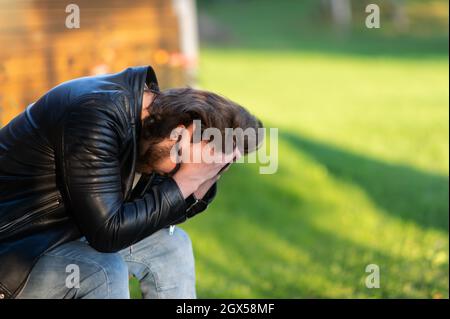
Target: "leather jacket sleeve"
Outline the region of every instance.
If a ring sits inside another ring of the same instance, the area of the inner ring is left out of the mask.
[[[203,198],[199,199],[195,198],[192,194],[186,200],[187,208],[186,212],[187,216],[187,218],[191,218],[207,209],[208,206],[213,200],[216,195],[217,191],[217,183],[214,183],[204,196]]]
[[[204,196],[203,198],[199,199],[195,198],[194,195],[191,195],[185,200],[186,204],[186,219],[191,218],[207,209],[208,205],[212,202],[215,197],[217,193],[217,183],[214,183]],[[152,185],[158,185],[168,178],[157,175],[156,174],[152,179]],[[181,220],[177,222],[180,223],[185,220]]]
[[[175,181],[170,178],[148,190],[143,197],[129,202],[124,202],[121,180],[119,155],[125,141],[124,137],[129,129],[125,123],[124,114],[119,113],[113,102],[89,100],[75,108],[68,116],[63,124],[62,157],[62,165],[65,194],[72,214],[82,233],[87,239],[92,247],[101,252],[114,252],[127,247],[162,228],[186,220],[187,205]]]

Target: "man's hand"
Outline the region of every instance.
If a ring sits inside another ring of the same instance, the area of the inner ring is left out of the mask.
[[[223,167],[216,176],[211,179],[206,181],[194,192],[194,196],[198,199],[202,199],[212,186],[216,182],[217,182],[224,173],[229,170],[231,162],[227,164],[224,165],[228,167]],[[240,153],[238,149],[236,149],[234,153],[234,159],[235,161],[239,159],[241,157]]]
[[[220,179],[220,175],[216,175],[216,176],[206,181],[202,184],[200,186],[197,190],[193,193],[196,199],[203,199],[203,198],[209,190],[214,184],[216,182]]]
[[[186,130],[188,134],[183,134],[179,144],[181,159],[181,167],[173,177],[185,199],[195,192],[197,192],[198,198],[202,198],[214,183],[221,169],[233,160],[235,153],[227,154],[220,152],[215,152],[213,144],[205,141],[201,141],[197,143],[191,143],[191,136],[195,129],[193,124]],[[205,161],[204,154],[209,155],[208,161]]]
[[[180,168],[173,177],[185,199],[193,193],[199,199],[203,198],[204,196],[211,187],[229,167],[226,167],[222,172],[221,170],[231,162],[240,158],[241,154],[236,147],[232,153],[227,154],[214,150],[214,144],[203,141],[196,143],[191,143],[191,137],[195,129],[195,125],[193,124],[184,131],[179,142],[180,153],[182,159]],[[205,161],[205,157],[208,157],[208,161]]]
[[[180,168],[173,178],[179,187],[185,199],[186,198],[198,190],[198,194],[197,198],[201,198],[214,183],[217,179],[219,175],[218,174],[224,166],[233,160],[235,154],[231,153],[232,154],[219,154],[220,158],[220,161],[211,163],[206,163],[202,161],[200,163],[182,162]],[[208,144],[197,143],[196,147],[209,147]]]

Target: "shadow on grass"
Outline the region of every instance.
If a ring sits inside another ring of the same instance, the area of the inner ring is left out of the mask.
[[[211,252],[196,251],[196,260],[216,276],[229,284],[227,289],[235,291],[245,286],[250,292],[248,297],[265,298],[334,298],[367,297],[388,298],[405,296],[396,285],[403,281],[411,285],[425,297],[434,287],[424,280],[425,275],[418,270],[416,279],[410,276],[411,260],[385,254],[372,247],[367,247],[328,232],[321,231],[300,218],[282,217],[284,226],[264,219],[256,219],[240,216],[234,222],[234,235],[221,231],[214,233],[215,240],[220,241],[224,251],[229,252],[229,263],[222,263],[211,258]],[[364,281],[366,276],[365,267],[370,264],[378,264],[383,275],[383,289],[366,289]],[[226,291],[209,290],[200,292],[200,297],[230,298]],[[246,235],[246,225],[251,225],[262,234],[258,237]],[[429,267],[426,261],[414,260],[415,269]],[[284,230],[288,227],[303,232],[302,236],[295,235]],[[433,279],[442,278],[443,272],[433,271]],[[287,250],[296,251],[305,258],[297,258],[295,253],[285,254]],[[224,223],[210,223],[211,229],[216,229]],[[236,266],[237,261],[242,265]],[[273,242],[270,238],[277,238]]]
[[[224,195],[210,208],[210,212],[194,221],[192,225],[196,240],[214,241],[221,249],[221,253],[226,255],[226,260],[215,257],[214,251],[206,248],[196,250],[196,259],[213,276],[221,279],[223,286],[219,288],[210,284],[200,285],[199,298],[241,296],[283,298],[369,298],[373,297],[382,298],[430,298],[437,292],[448,296],[448,263],[436,265],[426,258],[405,257],[381,251],[378,245],[357,242],[341,236],[342,231],[330,232],[319,228],[311,222],[310,214],[321,212],[324,207],[316,207],[284,185],[276,182],[276,175],[260,175],[247,167],[236,167],[220,187]],[[448,178],[425,173],[405,166],[389,164],[322,144],[291,134],[282,134],[281,138],[290,143],[296,152],[308,154],[326,167],[335,177],[360,186],[380,206],[406,221],[412,221],[425,228],[430,227],[448,232],[447,200],[448,188]],[[364,282],[366,277],[365,266],[373,263],[380,266],[383,283],[381,289],[366,289]],[[406,234],[398,234],[400,241]],[[379,236],[384,236],[381,229]]]
[[[449,217],[448,213],[449,205],[449,181],[448,177],[421,171],[417,169],[403,165],[391,164],[362,155],[343,150],[333,146],[311,140],[292,133],[283,133],[282,138],[287,141],[295,148],[308,154],[327,168],[336,177],[358,185],[363,188],[376,204],[384,209],[389,213],[406,220],[413,221],[423,228],[431,227],[448,233],[449,227]]]
[[[401,252],[382,251],[379,245],[369,245],[370,241],[360,242],[344,237],[342,230],[334,232],[321,229],[312,222],[311,214],[321,214],[328,209],[301,196],[280,181],[291,173],[280,168],[281,179],[275,175],[261,175],[250,167],[236,166],[221,181],[218,197],[208,210],[183,226],[192,236],[197,265],[205,272],[198,274],[198,297],[203,298],[249,297],[288,298],[428,298],[437,292],[448,298],[448,263],[436,265],[429,258],[415,257],[404,257]],[[337,180],[341,179],[359,186],[379,205],[389,212],[407,221],[412,221],[422,226],[448,231],[447,201],[448,187],[448,178],[425,173],[402,165],[392,165],[297,136],[292,133],[283,133],[280,137],[291,145],[295,153],[306,154],[328,168]],[[379,265],[382,276],[382,287],[378,289],[366,289],[364,282],[366,277],[365,266],[373,263]],[[133,297],[139,297],[137,282],[132,282]],[[383,237],[383,230],[379,230],[380,241]],[[401,241],[407,234],[398,234]],[[417,247],[421,251],[427,247]]]

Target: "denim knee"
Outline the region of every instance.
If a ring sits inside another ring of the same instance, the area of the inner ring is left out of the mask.
[[[171,235],[169,232],[169,236],[173,237],[171,242],[180,249],[184,251],[191,251],[192,249],[192,242],[189,236],[186,231],[185,232],[182,228],[176,227]]]
[[[195,298],[195,265],[191,240],[186,232],[177,226],[172,233],[167,229],[162,229],[136,244],[132,248],[132,252],[123,251],[124,257],[128,264],[131,273],[137,277],[140,283],[144,298]]]
[[[102,276],[106,289],[107,289],[105,298],[114,299],[129,299],[129,279],[128,266],[119,253],[102,253],[96,261],[96,265],[101,269]]]

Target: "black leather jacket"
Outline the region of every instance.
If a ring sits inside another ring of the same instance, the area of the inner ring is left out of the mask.
[[[152,67],[130,67],[116,74],[80,78],[57,85],[0,130],[0,298],[11,298],[17,296],[23,287],[34,264],[43,253],[66,242],[85,236],[92,247],[102,252],[114,252],[127,247],[162,228],[182,222],[205,209],[216,193],[215,184],[202,201],[195,201],[192,196],[185,201],[174,179],[144,174],[136,187],[132,190],[141,124],[141,113],[144,83],[154,90],[158,90],[158,83]]]

